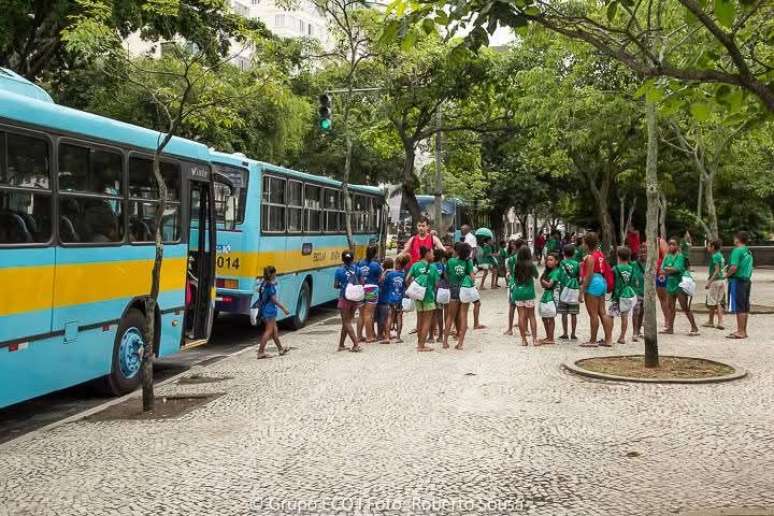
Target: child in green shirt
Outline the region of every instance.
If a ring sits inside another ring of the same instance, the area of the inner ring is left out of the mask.
[[[412,266],[406,278],[406,286],[410,285],[412,281],[417,281],[426,288],[424,299],[420,301],[415,301],[418,321],[418,345],[417,350],[422,352],[429,351],[433,351],[433,348],[426,346],[429,330],[435,313],[435,296],[436,284],[440,278],[437,269],[433,263],[434,257],[434,253],[433,249],[420,246],[420,253],[421,259]]]
[[[483,244],[480,249],[480,253],[478,257],[478,267],[483,270],[483,274],[479,290],[486,290],[485,283],[491,269],[492,271],[492,288],[494,288],[494,284],[496,280],[496,266],[497,260],[494,247],[491,242],[491,239],[487,237],[484,240]]]
[[[666,326],[662,333],[671,334],[674,332],[674,322],[676,315],[676,305],[679,302],[681,308],[685,313],[691,325],[691,330],[688,336],[699,336],[699,330],[692,312],[690,306],[687,294],[680,287],[680,282],[687,269],[684,255],[680,252],[677,239],[672,237],[668,243],[668,252],[664,257],[662,264],[662,269],[667,276],[666,283],[666,288],[668,296],[668,310]]]
[[[557,255],[553,252],[548,254],[545,259],[545,268],[540,278],[540,283],[544,290],[543,294],[540,301],[541,307],[553,304],[553,317],[541,312],[541,316],[546,334],[546,338],[538,342],[542,345],[546,345],[555,344],[554,338],[555,326],[556,302],[556,289],[559,284],[561,270],[558,267],[559,260]]]
[[[705,303],[709,311],[708,320],[701,326],[711,328],[724,329],[723,322],[723,306],[725,303],[725,259],[721,251],[722,241],[716,239],[708,244],[707,249],[710,254],[710,261],[708,269],[708,279],[705,286],[706,294],[706,298]],[[715,317],[717,314],[717,327],[715,324]]]
[[[747,232],[741,231],[735,235],[734,241],[735,247],[731,253],[726,275],[728,279],[728,303],[729,313],[736,313],[737,325],[737,331],[726,337],[734,339],[747,339],[747,322],[750,304],[751,277],[753,269],[753,257],[747,245],[748,241]]]
[[[574,259],[576,252],[576,247],[572,244],[568,244],[563,248],[564,259],[559,263],[560,275],[560,281],[559,294],[563,289],[568,287],[576,289],[580,289],[580,263]],[[576,340],[577,318],[579,311],[579,303],[571,304],[565,303],[560,300],[557,306],[557,312],[561,315],[563,334],[558,338],[566,340],[569,339]],[[568,337],[568,315],[570,316],[571,328],[571,333]]]
[[[516,307],[518,314],[520,336],[524,346],[528,345],[526,337],[527,325],[529,322],[533,346],[537,344],[537,326],[535,314],[535,292],[534,281],[538,276],[537,268],[532,259],[532,255],[528,246],[524,245],[518,250],[513,276],[510,295],[511,301]]]
[[[638,297],[637,302],[632,314],[633,330],[632,342],[637,342],[641,335],[641,330],[644,317],[644,312],[643,308],[644,304],[645,271],[647,258],[647,243],[643,242],[640,246],[636,261],[632,262],[633,279],[634,287]]]
[[[619,344],[626,344],[625,336],[628,329],[628,322],[629,316],[636,304],[636,292],[634,288],[634,266],[630,263],[631,251],[627,246],[619,246],[617,249],[617,256],[618,262],[613,268],[614,277],[615,281],[612,296],[612,300],[608,312],[611,317],[620,317],[621,325],[618,341]],[[622,298],[626,300],[629,306],[623,306]]]

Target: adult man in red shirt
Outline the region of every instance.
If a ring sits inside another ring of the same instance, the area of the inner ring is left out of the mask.
[[[433,248],[444,250],[443,244],[439,238],[431,233],[431,227],[429,219],[425,216],[420,216],[417,223],[417,229],[418,233],[409,238],[404,247],[403,252],[410,256],[410,260],[409,267],[421,259],[419,251],[420,247]]]

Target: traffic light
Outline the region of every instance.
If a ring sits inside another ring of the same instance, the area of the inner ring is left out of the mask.
[[[319,110],[319,126],[321,130],[326,132],[331,130],[332,126],[332,98],[330,94],[326,93],[319,96],[319,101],[320,105]]]

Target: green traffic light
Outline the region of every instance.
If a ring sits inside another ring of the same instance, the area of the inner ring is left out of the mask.
[[[320,128],[325,131],[327,131],[331,129],[332,125],[332,121],[329,119],[322,119],[320,122]]]

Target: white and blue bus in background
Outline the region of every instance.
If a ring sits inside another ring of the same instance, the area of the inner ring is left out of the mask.
[[[139,384],[145,318],[152,317],[156,320],[155,350],[159,356],[171,354],[188,345],[202,343],[209,337],[214,311],[215,239],[215,198],[209,148],[199,143],[173,137],[162,156],[161,169],[169,190],[167,205],[161,224],[165,245],[157,312],[145,313],[145,297],[149,294],[154,257],[155,213],[160,198],[152,172],[152,158],[160,136],[157,132],[55,104],[45,91],[15,74],[0,68],[0,408],[97,378],[110,394],[127,393]]]
[[[216,309],[219,313],[248,315],[256,296],[256,277],[262,276],[263,268],[270,264],[277,268],[278,296],[290,311],[288,325],[295,329],[302,327],[308,318],[310,308],[336,299],[338,294],[333,287],[335,269],[340,265],[341,253],[347,249],[344,200],[340,182],[329,178],[296,171],[249,159],[241,155],[213,152],[210,160],[219,177],[228,179],[227,184],[215,183],[215,198],[218,228],[217,235],[216,281],[217,291]],[[380,243],[384,237],[384,218],[385,192],[377,187],[351,185],[349,189],[352,200],[351,218],[356,257],[363,257],[368,245]]]
[[[447,229],[446,235],[438,235],[443,240],[460,241],[462,237],[461,230],[462,225],[471,223],[471,216],[469,207],[465,202],[457,198],[448,197],[442,200],[442,210],[443,224]],[[402,249],[405,242],[415,231],[415,226],[412,222],[410,212],[403,206],[400,213],[400,222],[398,226],[398,249]],[[417,200],[421,213],[433,220],[435,216],[435,195],[416,195]]]

